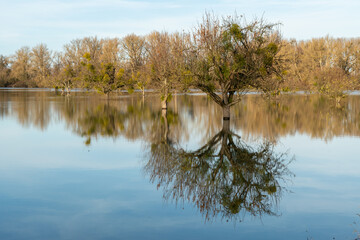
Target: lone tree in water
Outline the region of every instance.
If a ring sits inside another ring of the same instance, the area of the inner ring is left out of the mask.
[[[187,51],[185,51],[189,35],[177,33],[170,34],[163,32],[152,32],[147,38],[148,70],[153,86],[158,89],[161,95],[161,105],[162,109],[167,109],[167,104],[171,100],[172,92],[179,87],[181,81],[183,85],[186,85],[188,73],[186,66],[186,55]]]
[[[193,75],[193,85],[203,91],[212,99],[223,108],[223,116],[225,120],[230,119],[230,107],[240,101],[242,93],[250,89],[255,89],[266,92],[277,90],[281,79],[281,60],[279,54],[281,43],[281,37],[279,33],[276,29],[277,24],[269,24],[264,22],[264,20],[255,20],[249,23],[241,16],[228,17],[220,20],[211,14],[207,13],[196,30],[193,37],[194,43],[192,52],[193,56],[191,60]]]

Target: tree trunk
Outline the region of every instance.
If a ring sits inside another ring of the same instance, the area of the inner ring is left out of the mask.
[[[161,105],[162,109],[167,109],[168,93],[167,79],[165,77],[164,82],[164,87],[163,96],[162,96],[163,98],[161,102]]]
[[[226,120],[230,120],[230,106],[227,105],[222,107],[223,109],[223,118],[224,122]]]
[[[166,95],[162,101],[161,100],[161,105],[162,109],[167,109],[167,98]]]
[[[177,103],[177,95],[175,92],[174,97],[174,110],[176,114],[178,112]]]
[[[336,108],[340,108],[339,109],[341,108],[341,103],[340,105],[341,99],[340,95],[339,97],[338,95],[336,98],[335,96]]]
[[[70,89],[67,85],[65,89],[66,96],[70,96]]]

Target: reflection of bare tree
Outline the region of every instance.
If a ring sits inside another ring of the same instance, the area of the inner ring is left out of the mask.
[[[149,106],[138,101],[121,105],[120,106],[114,102],[104,102],[90,105],[86,109],[76,120],[76,124],[73,128],[77,134],[87,138],[85,144],[91,144],[91,138],[104,137],[111,137],[115,139],[120,136],[124,136],[129,140],[134,140],[144,138],[147,129],[151,123],[154,114]]]
[[[10,114],[10,108],[8,106],[10,101],[10,97],[7,95],[3,94],[2,95],[0,91],[0,118],[6,117],[6,116]]]
[[[86,137],[86,145],[90,144],[92,138],[105,137],[110,137],[115,139],[121,136],[125,137],[128,140],[142,140],[146,141],[150,138],[152,133],[151,129],[158,127],[156,120],[161,118],[161,112],[152,106],[137,99],[120,105],[115,102],[105,102],[89,105],[83,113],[77,117],[76,122],[72,127],[77,134]],[[168,116],[166,119],[172,123],[174,133],[172,137],[182,137],[182,135],[187,135],[182,132],[181,125],[177,116],[173,111],[169,110]],[[72,108],[73,107],[69,106],[72,113]]]
[[[172,142],[165,133],[169,130],[165,121],[159,129],[159,139],[149,143],[148,161],[144,169],[151,177],[151,181],[158,184],[163,189],[165,199],[172,199],[176,201],[189,201],[194,203],[205,216],[206,220],[219,215],[227,219],[237,219],[242,214],[250,213],[255,216],[265,214],[275,215],[274,208],[282,192],[281,181],[290,174],[287,164],[286,154],[275,154],[271,142],[265,142],[256,149],[246,144],[240,137],[230,130],[229,121],[224,121],[222,130],[209,139],[207,143],[195,151],[186,151]]]
[[[7,105],[7,107],[11,107],[10,113],[16,116],[16,118],[21,125],[26,126],[34,126],[44,131],[51,122],[51,103],[48,99],[48,93],[43,91],[36,94],[29,92],[25,92],[11,91],[6,94],[8,96],[8,100],[11,104]]]
[[[102,105],[99,105],[95,108],[87,110],[82,118],[79,118],[79,128],[78,130],[81,135],[87,137],[86,143],[87,145],[91,143],[91,137],[97,137],[98,135],[111,137],[116,138],[124,128],[124,115],[116,109],[106,104]]]

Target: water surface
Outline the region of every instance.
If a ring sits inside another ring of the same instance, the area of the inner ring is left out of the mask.
[[[138,97],[125,95],[107,100],[94,94],[78,92],[66,97],[47,90],[16,90],[0,90],[0,239],[334,239],[355,239],[360,228],[360,179],[359,175],[360,117],[360,95],[351,95],[337,106],[331,101],[316,95],[289,95],[275,101],[268,101],[259,96],[246,96],[242,102],[232,108],[231,123],[223,123],[221,110],[204,95],[178,95],[173,99],[167,112],[161,110],[159,97],[155,96]]]

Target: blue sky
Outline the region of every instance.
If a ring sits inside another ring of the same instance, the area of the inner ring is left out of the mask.
[[[11,0],[0,0],[1,11],[0,18],[1,25],[0,30],[0,54],[7,55],[13,54],[16,50],[23,46],[34,46],[40,43],[46,43],[51,50],[61,50],[63,45],[76,38],[81,38],[87,36],[110,37],[122,37],[129,33],[146,34],[154,30],[161,30],[176,31],[189,30],[194,27],[201,18],[206,9],[220,15],[227,15],[235,13],[243,14],[249,19],[262,16],[269,21],[283,23],[281,30],[285,38],[308,39],[314,37],[320,37],[328,34],[335,37],[360,37],[360,1],[356,0],[246,0],[182,0],[167,1],[159,0],[143,0],[139,1],[123,0],[104,0],[100,1],[90,0]]]

